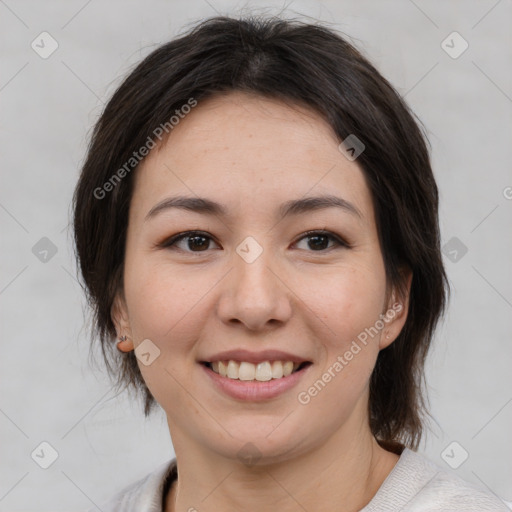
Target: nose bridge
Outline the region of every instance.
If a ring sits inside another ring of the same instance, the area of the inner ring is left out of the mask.
[[[232,321],[236,319],[251,329],[257,329],[262,327],[271,320],[285,321],[290,314],[291,310],[288,297],[287,289],[276,270],[275,258],[270,249],[264,248],[252,237],[247,237],[236,248],[236,252],[233,256],[233,264],[234,268],[228,285],[229,289],[223,296],[219,310],[224,321]]]
[[[264,248],[254,237],[248,237],[240,243],[236,249],[236,256],[234,257],[236,294],[239,300],[254,302],[260,301],[261,307],[265,304],[275,296],[276,288],[277,283],[273,281],[277,278],[271,270],[273,257],[269,248]]]

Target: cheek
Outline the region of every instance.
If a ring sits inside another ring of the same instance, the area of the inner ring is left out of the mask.
[[[149,339],[159,348],[158,356],[151,364],[146,366],[138,358],[137,363],[146,384],[155,398],[168,411],[171,404],[178,404],[192,415],[197,407],[183,391],[182,385],[194,362],[191,357],[195,343],[199,335],[200,323],[197,316],[200,306],[200,302],[206,291],[213,286],[204,275],[196,282],[188,275],[184,277],[169,267],[152,264],[141,256],[132,260],[125,275],[125,291],[127,299],[133,338],[136,346],[144,340]]]
[[[170,266],[152,264],[147,256],[140,255],[127,262],[125,277],[125,288],[132,331],[135,340],[139,341],[148,338],[163,348],[171,342],[173,346],[173,351],[188,347],[188,340],[193,334],[193,326],[191,331],[191,320],[193,316],[194,308],[200,301],[206,290],[212,287],[206,274],[197,273],[197,284],[193,275],[177,272]]]
[[[374,324],[382,312],[385,296],[385,278],[379,266],[373,267],[354,266],[340,269],[335,269],[328,275],[323,275],[321,279],[311,279],[302,278],[303,297],[307,297],[308,305],[325,324],[332,336],[335,345],[348,341],[366,328]]]
[[[323,286],[318,286],[307,293],[308,305],[321,321],[322,331],[316,334],[321,340],[322,352],[320,364],[315,379],[325,377],[325,381],[333,382],[321,402],[328,404],[340,399],[347,404],[358,397],[366,385],[374,366],[379,350],[378,342],[381,330],[375,328],[382,312],[385,296],[385,278],[377,264],[375,267],[355,267],[340,269],[323,281]]]
[[[322,353],[317,366],[298,391],[297,400],[304,408],[300,409],[305,416],[321,418],[321,424],[314,427],[320,432],[326,435],[346,422],[352,416],[360,420],[366,416],[369,389],[368,385],[379,351],[378,341],[380,333],[374,336],[369,336],[368,331],[379,319],[385,297],[385,280],[382,267],[378,263],[374,265],[347,265],[332,272],[328,278],[317,280],[317,284],[324,283],[308,292],[308,305],[321,320],[322,331],[315,331],[317,345],[322,347]]]

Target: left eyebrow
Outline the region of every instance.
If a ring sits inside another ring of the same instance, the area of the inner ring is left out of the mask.
[[[361,218],[363,217],[359,210],[350,202],[342,198],[332,195],[324,195],[320,196],[316,196],[303,198],[296,200],[291,200],[286,202],[281,205],[280,210],[281,219],[291,215],[295,215],[307,213],[316,210],[331,208],[340,208],[346,212]]]
[[[324,195],[301,198],[294,200],[290,200],[282,204],[278,210],[281,220],[288,216],[303,214],[318,210],[330,208],[340,208],[346,212],[361,218],[363,217],[360,211],[350,202],[342,198],[332,195]],[[226,206],[206,198],[182,196],[173,196],[165,199],[154,206],[148,213],[145,218],[146,221],[154,217],[162,211],[174,208],[186,210],[202,214],[217,216],[227,216],[228,210]]]

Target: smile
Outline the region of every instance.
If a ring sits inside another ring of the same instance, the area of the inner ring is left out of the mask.
[[[290,361],[264,361],[257,364],[245,361],[226,360],[226,361],[203,362],[203,364],[210,368],[212,371],[221,376],[230,379],[244,381],[258,381],[263,382],[286,377],[312,363],[306,361],[301,363]]]
[[[223,395],[239,401],[259,402],[277,398],[298,385],[299,381],[303,379],[313,365],[310,361],[297,362],[276,360],[269,360],[252,363],[246,361],[224,360],[211,361],[213,362],[204,361],[200,363],[207,377],[216,389]]]

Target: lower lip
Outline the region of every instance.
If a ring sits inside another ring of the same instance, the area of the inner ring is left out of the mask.
[[[246,381],[224,377],[214,371],[205,365],[201,364],[203,369],[209,377],[221,391],[233,398],[246,401],[261,401],[274,398],[294,387],[308,370],[312,366],[311,364],[299,371],[293,373],[288,376],[277,379],[272,379],[268,381]]]

